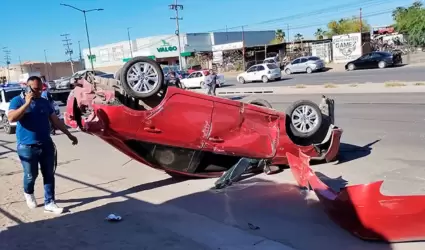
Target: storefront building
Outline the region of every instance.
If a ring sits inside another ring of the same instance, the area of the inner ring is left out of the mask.
[[[93,65],[95,69],[113,73],[117,71],[122,65],[132,57],[141,56],[146,56],[154,59],[161,64],[170,65],[179,65],[179,58],[178,47],[179,45],[177,36],[174,34],[172,35],[165,35],[142,38],[135,39],[131,41],[122,41],[117,43],[101,46],[91,48]],[[213,52],[213,45],[217,45],[237,42],[241,42],[244,37],[246,46],[252,45],[257,43],[262,44],[268,44],[275,36],[275,31],[248,31],[244,32],[226,32],[204,33],[185,33],[180,36],[182,64],[183,68],[187,66],[185,58],[191,56],[195,53],[204,52]],[[83,53],[86,67],[90,68],[89,50],[84,48]]]

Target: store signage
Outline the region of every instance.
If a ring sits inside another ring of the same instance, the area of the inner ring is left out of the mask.
[[[161,40],[162,44],[161,47],[157,48],[157,50],[159,53],[166,52],[170,52],[177,51],[177,47],[176,46],[172,46],[171,44],[164,40]]]

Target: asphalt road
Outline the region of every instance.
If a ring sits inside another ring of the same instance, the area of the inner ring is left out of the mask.
[[[405,81],[409,82],[420,81],[425,81],[425,67],[415,66],[410,66],[404,66],[393,68],[379,69],[359,70],[348,72],[334,72],[330,71],[324,72],[320,72],[309,74],[304,73],[287,75],[282,72],[282,80],[268,83],[265,84],[260,82],[241,84],[236,81],[236,77],[226,77],[226,88],[239,87],[254,87],[277,86],[295,85],[299,84],[310,85],[318,85],[331,83],[336,84],[364,83],[373,82],[375,83],[391,81]]]
[[[71,248],[97,246],[105,246],[105,236],[110,250],[126,246],[160,246],[164,249],[200,249],[208,243],[210,247],[219,242],[229,240],[231,229],[217,228],[223,225],[287,244],[298,250],[318,249],[339,250],[425,250],[425,243],[379,244],[361,241],[337,226],[325,215],[314,194],[303,195],[293,186],[295,182],[290,171],[286,170],[276,175],[267,176],[259,175],[235,184],[221,192],[211,191],[214,180],[189,180],[181,182],[172,181],[164,174],[133,161],[93,136],[76,132],[81,144],[73,148],[62,134],[54,137],[59,149],[58,186],[58,198],[63,206],[70,206],[71,213],[54,220],[45,220],[41,223],[31,222],[16,226],[11,226],[3,233],[2,241],[6,244],[18,239],[22,245],[42,244],[30,235],[49,235],[53,232],[49,245]],[[339,162],[313,166],[315,170],[333,179],[340,177],[351,185],[385,179],[381,192],[388,195],[425,194],[425,100],[422,94],[380,94],[366,95],[339,94],[330,96],[336,101],[336,124],[344,129]],[[264,95],[259,97],[269,100],[275,108],[282,111],[293,101],[300,99],[309,99],[320,102],[320,95],[298,95],[290,96]],[[18,202],[0,207],[17,217],[33,221],[37,213],[18,213],[24,204]],[[103,217],[112,212],[124,216],[124,220],[116,225],[102,224]],[[0,134],[0,140],[6,142],[9,148],[14,148],[14,136]],[[177,210],[189,214],[185,217],[175,215]],[[203,222],[207,218],[217,224],[212,225]],[[21,176],[16,174],[16,181],[19,187]],[[0,197],[13,191],[0,191]],[[172,240],[164,242],[163,234]],[[10,196],[5,202],[14,202]],[[235,240],[242,239],[231,235]],[[182,248],[172,247],[180,244]],[[120,241],[125,245],[116,245]],[[258,249],[274,249],[265,247]]]

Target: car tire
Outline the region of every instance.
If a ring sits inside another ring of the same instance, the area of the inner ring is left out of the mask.
[[[202,89],[206,89],[206,85],[204,81],[202,81],[200,82],[200,86]]]
[[[115,74],[115,76],[114,76],[116,80],[120,80],[121,78],[121,72],[122,68],[120,68]]]
[[[290,69],[286,69],[285,72],[285,74],[290,75],[292,73]]]
[[[133,58],[124,64],[120,73],[121,84],[125,92],[130,96],[134,98],[146,98],[157,95],[162,89],[166,88],[163,71],[157,62],[149,58],[140,56]],[[135,90],[134,87],[137,83],[133,85],[128,81],[128,77],[132,69],[136,68],[140,71],[146,67],[151,67],[147,73],[152,72],[152,75],[156,75],[156,80],[151,84],[152,80],[148,79],[148,76],[144,75],[146,73],[138,74],[133,75],[136,78],[144,78],[145,84],[151,85],[152,88],[147,90]]]
[[[243,77],[239,77],[238,80],[239,83],[244,84],[246,83],[245,79]]]
[[[275,79],[275,81],[279,81],[283,79],[280,77],[279,77]]]
[[[355,65],[351,63],[347,66],[348,71],[352,71],[355,70]]]
[[[15,127],[10,126],[10,124],[6,116],[7,115],[3,115],[1,120],[3,125],[3,129],[6,134],[14,134],[16,129]]]
[[[310,74],[314,71],[309,67],[307,67],[306,69],[306,73]]]
[[[381,61],[378,63],[378,67],[381,69],[386,68],[386,66],[387,66],[385,61]]]
[[[267,76],[262,76],[262,78],[261,78],[263,83],[267,83],[269,80]]]
[[[291,134],[298,138],[307,139],[313,138],[320,128],[321,128],[323,119],[321,111],[318,105],[311,101],[307,100],[300,100],[295,102],[287,108],[286,113],[288,123],[289,127]],[[311,117],[308,124],[306,124],[305,118],[306,119],[305,115],[315,114],[315,118]],[[303,128],[303,125],[308,125],[308,127]],[[310,125],[312,123],[313,126]]]
[[[267,101],[263,99],[254,99],[254,100],[247,102],[250,104],[258,106],[266,107],[272,109],[272,105]]]

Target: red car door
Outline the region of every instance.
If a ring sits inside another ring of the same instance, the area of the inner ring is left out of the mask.
[[[279,128],[278,122],[279,116],[264,108],[259,107],[240,102],[223,100],[223,102],[214,102],[214,106],[211,124],[211,130],[204,149],[217,153],[255,158],[270,158],[274,156],[276,152],[276,145],[278,140]]]
[[[209,128],[213,106],[213,102],[209,100],[203,99],[194,95],[177,93],[171,96],[166,100],[148,113],[143,121],[138,133],[138,139],[149,142],[165,145],[186,148],[201,150]]]

